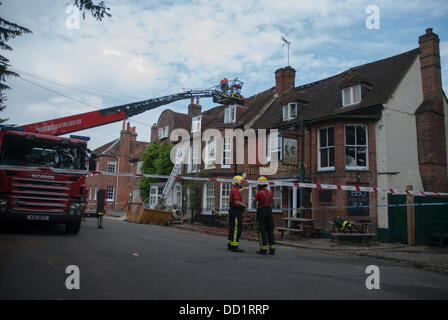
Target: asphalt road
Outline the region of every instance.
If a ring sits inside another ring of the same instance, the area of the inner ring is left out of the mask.
[[[448,299],[448,277],[435,273],[415,269],[365,257],[336,255],[283,246],[278,247],[276,256],[260,256],[255,253],[257,242],[242,241],[240,246],[246,249],[246,253],[233,253],[226,250],[225,238],[181,230],[177,228],[136,224],[105,217],[103,230],[97,229],[95,220],[89,219],[83,223],[80,233],[76,235],[65,235],[63,225],[49,226],[1,226],[0,237],[0,299],[149,299],[214,300],[218,299],[235,300],[318,299]],[[377,265],[380,271],[380,289],[367,290],[365,283],[367,278],[366,269],[368,265]],[[80,288],[71,290],[66,289],[66,278],[72,275],[65,272],[68,265],[78,266],[80,273]]]

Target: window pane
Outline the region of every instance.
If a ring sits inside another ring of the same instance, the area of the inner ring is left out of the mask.
[[[327,166],[331,167],[334,167],[334,147],[328,149],[329,157],[329,165]]]
[[[345,130],[346,136],[346,145],[355,145],[355,127],[353,126],[346,126],[346,132]]]
[[[366,127],[364,126],[357,126],[356,129],[356,144],[359,145],[366,145]]]
[[[353,87],[353,103],[357,103],[361,101],[361,86],[359,85],[357,85]]]
[[[324,129],[320,129],[319,132],[320,147],[323,148],[321,147],[326,147],[327,145],[327,130],[326,128]]]
[[[114,187],[112,186],[107,186],[107,193],[106,191],[107,200],[113,200],[114,198]]]
[[[294,103],[289,105],[290,109],[290,119],[292,119],[296,117],[297,115],[297,105]]]
[[[357,166],[365,167],[366,165],[366,148],[364,147],[358,147],[357,150]]]
[[[288,117],[287,106],[283,106],[282,109],[283,120],[286,121],[284,120],[288,120]]]
[[[345,162],[346,166],[356,166],[355,149],[355,147],[346,147]]]
[[[332,194],[331,190],[320,190],[318,194],[319,200],[319,202],[324,203],[331,203],[332,199]]]
[[[334,128],[332,127],[330,128],[328,128],[328,146],[334,146]]]
[[[347,105],[351,104],[350,93],[350,88],[347,88],[343,89],[343,104],[344,106]]]
[[[236,106],[232,106],[230,107],[231,109],[231,118],[230,120],[233,124],[236,120]]]
[[[320,150],[320,157],[321,163],[321,167],[328,167],[328,149],[322,149],[324,150]]]

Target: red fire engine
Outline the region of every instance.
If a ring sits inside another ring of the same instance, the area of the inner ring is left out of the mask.
[[[67,233],[79,233],[83,213],[86,205],[86,172],[85,164],[89,159],[89,170],[95,170],[95,156],[87,147],[88,138],[79,136],[59,137],[61,135],[120,121],[154,108],[184,99],[207,97],[212,97],[214,101],[229,101],[240,104],[244,104],[244,100],[223,91],[218,86],[212,89],[202,90],[190,90],[180,93],[109,108],[32,124],[16,127],[0,127],[0,220],[17,220],[44,221],[54,223],[65,223]]]

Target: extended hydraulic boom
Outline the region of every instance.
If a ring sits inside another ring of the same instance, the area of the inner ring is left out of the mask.
[[[20,126],[26,132],[45,134],[57,136],[91,128],[111,123],[117,122],[130,117],[158,107],[164,105],[177,101],[192,98],[201,98],[212,97],[214,102],[224,103],[229,102],[240,104],[244,104],[244,97],[234,93],[229,93],[217,87],[213,89],[199,90],[190,90],[179,93],[122,105],[61,118]]]

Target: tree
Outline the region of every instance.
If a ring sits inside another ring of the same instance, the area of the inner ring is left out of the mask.
[[[189,208],[192,214],[191,218],[191,222],[198,221],[203,207],[202,199],[203,194],[202,194],[204,182],[200,181],[190,180],[185,180],[183,184],[183,194],[184,202],[189,204]],[[189,175],[187,176],[198,177],[208,177],[208,172],[203,171]]]
[[[9,40],[27,33],[32,33],[32,31],[27,28],[8,21],[0,17],[0,49],[10,51],[14,50],[6,42]],[[112,15],[108,12],[111,8],[106,7],[103,1],[98,4],[94,4],[92,0],[74,0],[74,6],[78,7],[83,13],[83,17],[85,20],[85,10],[90,11],[93,17],[100,21],[106,16],[110,17]],[[20,76],[7,68],[11,66],[8,64],[9,60],[2,55],[0,55],[0,111],[4,110],[5,106],[6,98],[4,91],[11,88],[5,84],[7,76]],[[9,119],[0,119],[0,124],[8,120]],[[2,5],[1,1],[0,5]]]
[[[141,169],[143,174],[152,174],[169,175],[171,172],[174,166],[170,159],[170,155],[173,145],[169,145],[168,143],[164,142],[160,144],[157,142],[152,142],[142,154],[139,161],[143,161]],[[150,185],[151,183],[163,181],[164,180],[152,178],[148,178],[142,177],[139,183],[140,195],[143,202],[147,203],[149,199]]]
[[[11,39],[21,35],[25,33],[33,33],[28,29],[8,21],[0,17],[0,49],[10,51],[12,51],[12,47],[9,46],[6,42]],[[10,65],[8,64],[9,60],[2,55],[0,55],[0,112],[7,106],[5,105],[6,97],[4,91],[11,88],[5,84],[7,76],[18,76],[18,74],[9,70]],[[9,119],[0,119],[1,124]],[[1,1],[0,5],[2,5]]]
[[[98,5],[94,4],[92,0],[75,0],[74,2],[74,6],[78,7],[82,12],[83,10],[83,19],[85,19],[85,12],[86,10],[90,11],[93,17],[100,21],[106,16],[111,17],[111,14],[107,11],[110,11],[110,8],[106,7],[103,1],[101,1]]]

